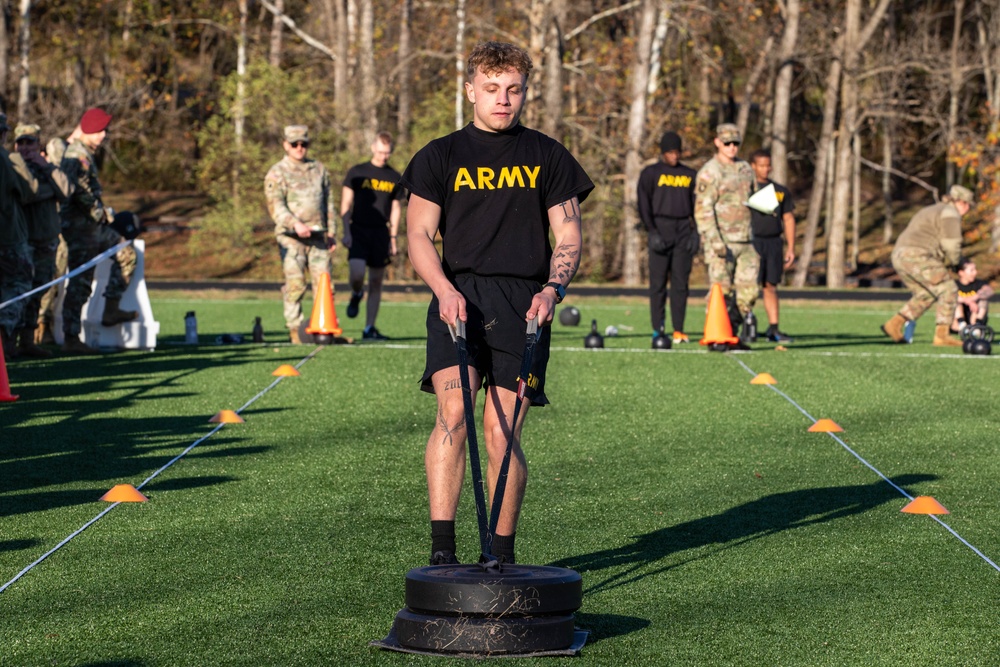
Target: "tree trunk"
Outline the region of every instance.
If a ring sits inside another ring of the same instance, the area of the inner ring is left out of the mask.
[[[237,45],[237,89],[233,115],[234,119],[234,157],[231,175],[234,211],[240,211],[239,169],[242,159],[245,113],[245,95],[246,53],[248,8],[248,0],[239,0],[239,31]]]
[[[284,0],[272,0],[277,11],[272,18],[272,24],[269,48],[269,64],[273,67],[277,68],[281,66],[282,48],[283,24],[281,17],[284,12]]]
[[[657,22],[652,41],[649,74],[647,88],[647,97],[652,98],[656,92],[661,78],[660,74],[662,67],[662,53],[669,27],[673,8],[673,3],[667,0],[660,0],[658,4]]]
[[[352,145],[361,146],[367,146],[373,138],[379,127],[379,123],[376,104],[377,100],[377,79],[375,70],[374,41],[374,9],[372,0],[361,0],[358,47],[359,61],[359,77],[361,82],[360,109],[358,129],[361,136],[356,137],[356,142]]]
[[[0,109],[6,109],[6,95],[9,66],[9,50],[10,46],[8,33],[9,27],[7,20],[7,0],[0,0]]]
[[[397,144],[408,147],[409,141],[409,129],[411,121],[413,92],[411,54],[411,21],[413,0],[401,0],[400,32],[398,50],[399,91],[397,102]]]
[[[464,44],[465,22],[465,0],[456,0],[455,64],[456,70],[455,111],[455,130],[461,129],[464,124],[464,103],[465,93],[464,89],[465,73]]]
[[[551,0],[546,41],[544,51],[544,64],[545,70],[543,100],[544,112],[541,127],[544,134],[559,139],[563,110],[563,58],[564,46],[562,40],[562,27],[565,22],[566,8],[565,0]]]
[[[773,99],[773,110],[770,147],[772,159],[772,179],[779,183],[788,184],[788,161],[791,94],[794,72],[794,58],[797,46],[797,40],[801,10],[799,0],[786,0],[783,4],[784,11],[783,15],[784,23],[781,42],[778,53],[777,73]]]
[[[623,280],[626,285],[640,284],[641,269],[639,258],[639,242],[636,186],[641,169],[641,151],[644,135],[647,103],[646,99],[652,38],[656,23],[656,0],[642,0],[635,53],[636,61],[632,69],[630,87],[631,102],[628,120],[628,144],[625,163],[623,234],[624,251],[623,264]]]
[[[956,130],[959,120],[959,99],[963,86],[963,75],[960,67],[959,58],[961,39],[961,33],[964,16],[965,0],[955,0],[952,37],[949,61],[949,108],[946,129],[946,150],[950,152],[956,141]],[[946,188],[956,183],[956,166],[954,162],[946,159]]]
[[[20,0],[20,9],[19,43],[20,63],[19,90],[17,111],[19,120],[29,118],[28,108],[30,103],[30,43],[31,39],[30,20],[31,0]]]
[[[845,240],[851,188],[852,143],[856,140],[858,104],[858,94],[857,71],[863,49],[885,14],[890,0],[881,0],[870,16],[863,31],[859,30],[861,15],[861,0],[847,0],[845,19],[844,75],[841,82],[841,109],[840,131],[837,142],[837,156],[834,192],[834,210],[827,229],[827,286],[835,289],[844,287],[845,269]]]
[[[893,163],[892,146],[892,122],[887,120],[882,137],[883,159],[882,187],[884,206],[884,215],[882,242],[885,246],[891,242],[893,233],[893,204],[891,171]]]
[[[824,185],[827,178],[828,158],[836,116],[842,65],[843,38],[838,40],[834,47],[830,64],[825,83],[823,120],[815,160],[815,171],[810,196],[802,249],[793,279],[793,286],[802,288],[805,284],[814,249],[820,215],[823,205]]]
[[[739,107],[736,123],[741,135],[744,136],[752,104],[753,94],[762,75],[766,68],[774,43],[774,36],[768,36],[760,52],[758,60],[744,84],[743,97]]]
[[[852,272],[857,271],[859,263],[860,247],[861,207],[861,145],[860,136],[856,135],[853,143],[852,166],[852,241],[851,249],[850,266]]]
[[[334,6],[336,10],[335,25],[336,32],[335,47],[336,58],[334,68],[334,88],[336,116],[341,128],[342,134],[346,135],[354,124],[351,119],[354,110],[350,102],[350,92],[348,88],[349,77],[348,75],[350,42],[349,35],[347,0],[334,0]]]

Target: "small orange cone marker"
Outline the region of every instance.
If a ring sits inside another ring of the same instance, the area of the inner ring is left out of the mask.
[[[10,390],[8,374],[7,373],[2,347],[0,347],[0,402],[15,402],[20,397],[17,395],[12,395]]]
[[[146,497],[130,484],[121,484],[115,486],[100,498],[100,500],[110,502],[147,502],[148,498]]]
[[[299,376],[300,372],[292,366],[288,364],[283,364],[276,369],[272,374],[274,376]]]
[[[767,373],[758,373],[750,382],[751,384],[756,385],[771,385],[778,384],[776,380],[771,374]]]
[[[329,274],[324,272],[320,278],[310,324],[306,329],[306,333],[314,335],[339,336],[342,332],[337,319]]]
[[[842,432],[844,429],[830,419],[819,419],[807,430],[810,432]]]
[[[244,419],[239,416],[234,410],[222,410],[211,418],[208,421],[212,423],[244,423]]]
[[[715,344],[736,344],[739,339],[734,336],[720,285],[717,283],[712,285],[709,298],[704,329],[704,336],[699,343],[704,346]]]
[[[926,514],[950,514],[948,510],[931,496],[919,496],[904,507],[901,511],[905,513]]]

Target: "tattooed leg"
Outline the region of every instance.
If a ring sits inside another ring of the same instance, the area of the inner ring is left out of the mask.
[[[466,463],[466,432],[461,384],[457,366],[437,372],[433,377],[432,381],[438,401],[438,409],[434,427],[427,442],[425,453],[425,467],[427,478],[431,520],[454,521],[464,478]],[[470,368],[473,386],[478,386],[478,375]]]

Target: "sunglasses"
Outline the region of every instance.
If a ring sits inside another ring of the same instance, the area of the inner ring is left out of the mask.
[[[293,142],[290,142],[290,146],[294,148],[298,148],[302,147],[307,148],[309,147],[309,142],[307,141],[297,141]]]
[[[728,147],[731,146],[735,146],[739,147],[741,142],[737,141],[728,141],[723,143],[725,144],[724,145]]]

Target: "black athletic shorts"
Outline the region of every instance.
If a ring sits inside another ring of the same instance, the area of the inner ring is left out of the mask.
[[[753,245],[760,256],[759,283],[762,287],[765,283],[776,285],[782,284],[784,266],[783,239],[780,235],[773,237],[753,237]]]
[[[361,227],[351,223],[352,244],[349,250],[348,259],[363,259],[368,267],[379,268],[387,266],[390,262],[390,236],[388,227]]]
[[[504,277],[483,277],[470,274],[459,274],[454,281],[457,288],[466,300],[467,315],[466,330],[470,365],[474,365],[483,381],[483,386],[497,386],[516,392],[526,339],[526,314],[534,296],[542,288],[537,281]],[[458,365],[457,351],[446,324],[440,320],[439,304],[435,296],[431,301],[427,314],[426,366],[421,381],[421,390],[434,393],[431,377],[438,371]],[[551,327],[545,326],[538,329],[538,339],[535,345],[526,396],[532,405],[544,405],[549,402],[544,392],[545,376],[549,355]]]

